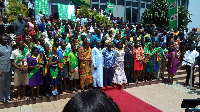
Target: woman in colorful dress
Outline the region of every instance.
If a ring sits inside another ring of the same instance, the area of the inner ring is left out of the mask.
[[[33,99],[37,99],[36,98],[34,94],[34,88],[36,85],[37,89],[37,97],[39,97],[40,84],[41,85],[43,84],[42,77],[43,72],[42,57],[41,55],[38,55],[38,50],[35,46],[33,49],[32,47],[32,55],[33,56],[29,57],[28,61],[29,73],[29,86],[31,87],[32,97]]]
[[[124,59],[125,53],[123,48],[123,44],[122,41],[119,41],[117,44],[116,54],[117,62],[117,67],[116,67],[114,72],[113,83],[120,85],[128,83],[127,82],[127,81],[124,69]]]
[[[80,64],[79,63],[80,67],[80,83],[82,91],[84,91],[85,88],[86,90],[88,86],[93,83],[92,75],[91,70],[91,48],[89,46],[90,44],[88,40],[86,38],[83,42],[83,46],[80,47],[78,53],[79,60]]]
[[[168,75],[169,84],[173,84],[173,77],[174,75],[177,71],[177,67],[178,63],[177,59],[177,55],[175,51],[171,46],[169,49],[169,53],[167,57],[168,57],[167,69]]]
[[[50,75],[48,79],[49,79],[48,84],[50,84],[52,89],[52,92],[53,96],[57,96],[59,94],[57,90],[57,85],[58,85],[60,84],[62,80],[61,79],[61,75],[59,69],[58,63],[60,63],[60,60],[58,56],[57,55],[57,47],[55,46],[53,47],[52,48],[52,54],[50,58],[49,59]]]
[[[136,77],[135,81],[136,79],[136,83],[138,83],[138,77],[140,76],[143,69],[143,65],[144,51],[142,48],[141,46],[140,48],[140,42],[138,41],[135,42],[135,47],[133,48],[134,56],[134,76]]]
[[[170,45],[175,51],[177,55],[178,60],[179,59],[181,55],[180,48],[180,44],[181,42],[179,38],[178,39],[178,35],[174,35],[174,36],[171,40],[171,45]]]
[[[151,82],[151,78],[153,77],[154,69],[154,60],[155,62],[154,58],[153,45],[151,44],[149,44],[149,50],[148,48],[146,55],[147,55],[146,59],[147,58],[146,73],[147,71],[149,83]]]

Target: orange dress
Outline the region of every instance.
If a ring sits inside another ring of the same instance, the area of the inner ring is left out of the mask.
[[[144,58],[144,51],[142,47],[138,47],[140,48],[135,49],[137,48],[133,48],[134,56],[134,70],[139,71],[143,70],[143,64],[140,64],[141,60],[142,62]]]
[[[86,61],[82,61],[81,63],[80,61],[80,73],[81,71],[80,76],[80,80],[81,78],[80,82],[81,88],[84,89],[84,88],[89,86],[89,85],[93,83],[92,75],[91,70],[91,62]],[[84,49],[82,53],[82,58],[85,59],[91,59],[91,48],[87,49]]]

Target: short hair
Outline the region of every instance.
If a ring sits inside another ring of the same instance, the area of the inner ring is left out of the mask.
[[[174,48],[173,47],[169,47],[169,52],[173,52],[174,50]]]
[[[39,37],[35,34],[31,36],[33,37],[31,38],[34,38]]]
[[[39,49],[37,47],[33,47],[31,50],[31,54],[33,54],[34,50],[38,49],[37,50]]]
[[[87,44],[88,40],[86,39],[83,41],[83,45]]]
[[[66,45],[66,41],[65,40],[61,40],[63,41],[60,41],[60,44],[64,42]]]
[[[56,38],[55,37],[54,42],[59,41],[59,40],[60,39]]]
[[[22,42],[23,44],[23,41],[19,40],[21,41],[17,41],[17,46]]]
[[[1,41],[3,37],[9,38],[7,37],[9,36],[5,34],[1,34],[3,35],[0,35],[0,39]]]
[[[109,98],[103,91],[99,90],[88,90],[88,91],[80,93],[70,99],[68,103],[65,106],[63,110],[63,112],[120,112],[120,110],[116,103],[111,99],[113,98]]]
[[[9,34],[14,31],[14,26],[13,25],[9,25],[7,28]]]
[[[123,45],[123,43],[124,42],[120,41],[118,42],[116,47],[119,48],[119,44],[121,43]],[[122,47],[123,47],[123,46],[122,46]]]
[[[22,37],[22,39],[25,39],[26,36],[29,36],[27,34],[23,34]]]

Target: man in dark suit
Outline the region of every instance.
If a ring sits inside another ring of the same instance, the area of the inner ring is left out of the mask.
[[[133,54],[134,56],[133,52],[133,48],[132,50],[133,46],[131,42],[128,42],[127,45],[127,49],[125,51],[124,61],[125,60],[124,62],[125,72],[127,79],[128,84],[134,82],[132,80],[133,68],[134,64],[134,61]]]

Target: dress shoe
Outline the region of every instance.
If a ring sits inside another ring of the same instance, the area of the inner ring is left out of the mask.
[[[114,86],[111,82],[109,85],[113,87],[114,87]]]
[[[74,91],[77,92],[78,92],[78,89],[74,88]]]
[[[45,97],[50,98],[51,96],[51,94],[50,96],[47,92],[45,95]]]
[[[12,101],[14,100],[12,98],[8,98],[5,100]]]
[[[1,100],[2,103],[7,103],[8,102],[5,98],[2,102]]]

